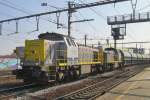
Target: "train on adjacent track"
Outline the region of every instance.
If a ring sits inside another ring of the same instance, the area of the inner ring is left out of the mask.
[[[56,33],[50,33],[46,32],[48,33],[39,34],[38,39],[32,40],[26,40],[25,43],[24,54],[21,60],[20,64],[23,68],[14,70],[14,74],[16,75],[18,79],[22,79],[27,83],[46,83],[53,80],[59,82],[59,81],[76,79],[82,75],[86,75],[90,73],[97,73],[109,71],[118,68],[122,68],[123,66],[137,64],[146,64],[150,63],[150,56],[141,54],[136,54],[131,52],[125,51],[127,52],[118,49],[112,48],[107,48],[103,49],[101,46],[95,47],[91,47],[77,44],[73,39],[73,38],[63,35]]]

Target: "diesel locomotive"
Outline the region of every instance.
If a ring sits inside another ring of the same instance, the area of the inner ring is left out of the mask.
[[[39,34],[38,39],[32,40],[26,40],[25,43],[24,54],[22,58],[21,59],[20,64],[23,68],[15,70],[14,73],[18,79],[23,79],[25,83],[46,83],[49,81],[57,81],[57,82],[65,80],[77,79],[79,77],[83,75],[86,75],[90,73],[96,73],[109,71],[117,68],[121,68],[126,65],[137,64],[150,63],[150,57],[147,55],[136,54],[129,52],[124,52],[124,51],[112,48],[107,48],[103,49],[102,47],[90,47],[82,45],[77,44],[73,39],[73,38],[63,35],[56,33],[50,33],[46,32],[48,33]]]

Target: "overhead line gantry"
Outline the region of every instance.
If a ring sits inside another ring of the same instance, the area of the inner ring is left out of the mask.
[[[75,6],[73,9],[75,10],[85,8],[97,6],[102,5],[114,3],[126,1],[130,1],[128,0],[102,0],[104,1],[94,2],[96,3],[82,4],[78,4],[78,6]],[[36,14],[34,14],[26,16],[14,18],[11,19],[1,20],[0,23],[6,22],[14,20],[18,20],[27,18],[40,16],[50,14],[56,13],[65,12],[69,10],[67,7],[66,9],[62,9],[54,11],[47,12]]]
[[[71,14],[76,10],[84,8],[92,7],[96,6],[109,4],[114,3],[122,2],[126,1],[130,1],[128,0],[105,0],[101,1],[92,3],[84,4],[77,4],[77,5],[70,2],[68,2],[68,8],[56,10],[54,11],[47,12],[35,14],[25,16],[14,18],[3,20],[0,21],[0,23],[8,22],[11,21],[15,20],[15,21],[27,18],[36,17],[44,15],[53,14],[55,13],[68,12],[68,36],[70,36],[70,32],[71,18]]]
[[[133,17],[133,14],[122,15],[114,16],[109,16],[107,19],[108,26],[109,25],[113,25],[124,24],[133,23],[146,22],[150,21],[150,12],[147,12],[143,13],[136,13]]]

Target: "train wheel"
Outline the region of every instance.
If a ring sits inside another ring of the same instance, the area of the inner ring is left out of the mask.
[[[47,84],[48,82],[48,77],[45,72],[42,71],[40,75],[40,78],[38,80],[40,84]]]
[[[99,68],[100,70],[99,74],[100,73],[103,73],[103,66],[101,64]]]
[[[95,65],[96,69],[96,73],[100,73],[101,71],[101,66],[99,65]]]
[[[30,84],[31,82],[32,81],[26,78],[24,78],[23,81],[25,84]]]
[[[108,65],[104,64],[102,66],[102,72],[103,74],[106,70],[107,66]]]
[[[76,70],[77,78],[80,78],[81,74],[81,67],[78,67]]]
[[[73,80],[77,80],[78,78],[77,70],[75,68],[71,71],[73,71]]]
[[[65,77],[63,72],[59,71],[56,73],[56,81],[60,82],[64,80],[64,76]]]
[[[93,75],[96,75],[98,72],[99,68],[95,65],[93,66],[92,67],[92,71],[91,71]]]
[[[69,77],[68,75],[69,79],[70,80],[72,80],[70,81],[75,80],[75,78],[77,75],[75,68],[72,66],[69,70]]]
[[[94,68],[95,67],[91,66],[91,74],[94,74]]]
[[[64,73],[64,81],[70,81],[71,73],[70,75],[70,70],[66,70]]]
[[[115,67],[115,64],[110,64],[109,69],[109,71],[113,71]]]

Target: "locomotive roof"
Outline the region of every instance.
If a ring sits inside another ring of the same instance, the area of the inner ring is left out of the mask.
[[[118,54],[117,49],[113,48],[105,48],[106,52],[107,50],[110,51],[114,51],[117,55],[117,52]]]
[[[113,48],[105,48],[105,50],[110,50],[117,51],[117,49]]]
[[[45,32],[47,33],[43,33],[38,36],[39,39],[45,39],[54,41],[58,41],[63,40],[63,37],[71,38],[69,37],[68,36],[57,33],[53,32],[49,33],[50,32]]]

